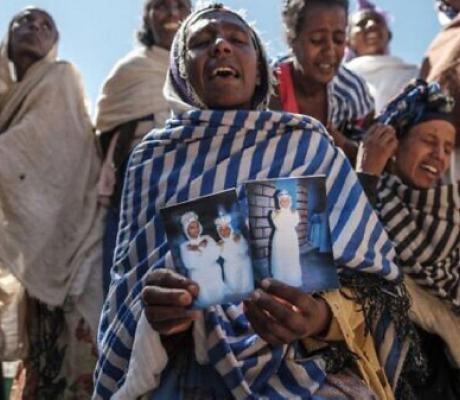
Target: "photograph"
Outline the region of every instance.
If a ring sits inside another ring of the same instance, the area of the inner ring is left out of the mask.
[[[161,213],[168,241],[176,269],[182,274],[196,282],[200,288],[198,297],[192,306],[199,309],[218,304],[222,304],[241,300],[248,296],[254,289],[254,281],[248,233],[239,205],[236,190],[230,190],[161,209]]]
[[[334,263],[326,210],[325,176],[311,176],[299,178],[283,178],[268,180],[247,182],[245,186],[249,208],[249,219],[250,241],[253,256],[254,274],[256,282],[268,277],[273,278],[310,293],[339,287],[338,275]]]

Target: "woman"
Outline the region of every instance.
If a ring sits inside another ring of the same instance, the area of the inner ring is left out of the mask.
[[[441,337],[456,368],[460,368],[460,316],[460,241],[459,236],[460,206],[458,185],[441,185],[441,180],[449,165],[450,157],[455,146],[456,132],[452,117],[452,100],[441,92],[438,84],[427,84],[421,80],[410,86],[386,108],[379,120],[393,125],[395,129],[392,134],[367,137],[363,143],[363,159],[360,166],[361,171],[375,176],[373,183],[367,187],[368,192],[377,194],[375,204],[380,217],[393,241],[405,274],[406,285],[412,298],[411,317],[423,330]],[[458,398],[458,377],[449,381],[449,364],[442,356],[443,352],[438,347],[429,361],[433,364],[432,385],[421,389],[426,399],[443,392],[445,398]],[[386,164],[394,153],[394,159],[387,172],[383,172]],[[434,339],[430,339],[428,350],[432,349]],[[439,372],[443,367],[448,372]]]
[[[349,129],[347,134],[345,128],[363,122],[374,111],[374,104],[364,81],[341,64],[345,53],[348,10],[348,0],[287,0],[283,7],[283,18],[289,46],[291,50],[291,56],[278,62],[276,66],[279,84],[276,89],[277,96],[273,97],[269,108],[312,116],[328,127],[337,145],[342,148],[348,156],[354,159],[357,146],[353,140],[354,136]]]
[[[0,64],[12,63],[15,72],[5,80],[7,88],[0,97],[0,264],[17,277],[25,288],[30,298],[27,311],[27,325],[30,343],[28,356],[25,361],[26,387],[22,398],[31,399],[37,398],[58,399],[89,398],[91,390],[91,374],[96,360],[94,343],[102,302],[100,294],[102,258],[102,211],[98,206],[97,180],[100,172],[100,164],[79,74],[71,64],[56,60],[59,35],[54,20],[46,11],[32,7],[19,12],[11,21]]]
[[[292,207],[292,198],[287,190],[282,190],[277,193],[276,198],[277,209],[270,214],[270,220],[274,227],[274,231],[271,246],[271,275],[276,279],[297,287],[302,286],[302,272],[300,262],[300,258],[299,241],[296,228],[300,221],[299,213],[296,209]],[[286,266],[286,260],[291,260],[289,267]]]
[[[347,37],[348,53],[346,67],[365,79],[376,104],[375,114],[379,114],[387,103],[400,93],[407,83],[418,76],[418,67],[405,62],[400,58],[390,54],[390,44],[392,37],[387,14],[379,9],[371,2],[367,0],[358,0],[359,8],[350,16]]]
[[[119,203],[121,195],[122,181],[128,156],[131,150],[147,132],[156,127],[162,127],[170,112],[162,91],[169,60],[169,51],[174,35],[183,19],[191,12],[191,0],[146,0],[144,6],[143,25],[138,34],[138,40],[141,46],[129,54],[117,63],[104,84],[98,101],[96,113],[96,127],[105,158],[99,184],[101,197],[110,203],[107,217],[104,250],[104,292],[107,292],[110,281],[110,270],[112,263],[118,225]]]
[[[124,399],[145,395],[149,398],[198,398],[203,399],[264,398],[328,398],[393,399],[393,390],[399,385],[404,356],[407,349],[406,298],[398,288],[399,269],[394,263],[391,245],[367,202],[354,173],[342,153],[331,144],[322,125],[310,118],[266,111],[271,88],[271,81],[265,52],[258,36],[241,16],[218,3],[194,12],[181,26],[174,41],[165,92],[175,114],[163,130],[152,131],[136,148],[130,160],[123,194],[120,230],[113,274],[114,278],[100,326],[100,358],[96,373],[95,399],[107,399],[113,396]],[[228,304],[209,308],[201,312],[191,312],[189,306],[199,294],[200,286],[165,267],[172,267],[159,212],[161,207],[234,187],[244,202],[243,184],[248,180],[317,174],[327,174],[329,220],[336,264],[345,266],[341,275],[344,296],[338,290],[313,297],[270,278],[244,304]],[[362,234],[372,235],[373,241],[355,240]],[[377,324],[382,335],[372,336],[367,328],[374,332]],[[391,358],[386,360],[392,345]]]
[[[223,267],[225,282],[228,287],[229,292],[232,294],[249,293],[253,289],[254,281],[251,261],[248,243],[242,234],[235,232],[232,226],[232,219],[230,214],[219,216],[215,221],[215,225],[220,239],[219,244],[221,251],[220,256],[223,261]]]
[[[455,107],[452,115],[457,134],[460,134],[460,27],[460,0],[436,0],[439,18],[443,26],[442,30],[434,39],[427,50],[426,54],[421,67],[420,77],[429,82],[435,81],[439,83],[444,91],[454,98],[455,102]],[[460,178],[460,141],[457,137],[455,151],[451,158],[451,166],[446,181],[452,183],[457,182]]]
[[[203,287],[197,299],[196,305],[200,307],[208,306],[217,302],[225,296],[225,287],[222,274],[222,269],[218,262],[220,255],[220,250],[216,242],[211,236],[202,234],[203,228],[196,213],[192,211],[184,214],[181,218],[181,223],[185,234],[188,240],[182,243],[180,247],[181,260],[182,260],[188,273],[188,277],[198,283]]]

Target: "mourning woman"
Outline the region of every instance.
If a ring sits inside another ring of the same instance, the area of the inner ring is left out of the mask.
[[[420,387],[420,398],[434,398],[437,394],[448,399],[458,398],[458,370],[460,366],[460,319],[459,315],[460,307],[460,192],[458,184],[442,185],[441,181],[449,166],[451,156],[455,145],[456,131],[452,114],[453,103],[451,98],[442,93],[437,83],[428,84],[420,80],[406,88],[404,92],[387,106],[378,120],[395,126],[393,132],[382,135],[371,135],[363,141],[363,156],[358,169],[367,174],[365,182],[366,188],[375,205],[381,219],[393,242],[405,275],[405,281],[412,299],[411,317],[420,329],[422,337],[426,343],[425,349],[428,355],[431,376],[425,386]]]
[[[96,127],[105,159],[99,184],[101,197],[110,205],[108,212],[104,248],[104,291],[107,291],[110,281],[109,273],[111,268],[117,231],[122,182],[129,153],[147,132],[156,127],[162,127],[170,113],[168,105],[162,94],[163,87],[169,62],[169,52],[173,38],[182,20],[191,12],[191,0],[146,0],[144,4],[143,23],[137,37],[139,46],[118,62],[103,85],[96,109]]]
[[[174,40],[165,94],[175,114],[163,129],[151,131],[135,149],[130,159],[124,189],[112,284],[101,321],[99,339],[100,358],[96,372],[95,399],[122,398],[169,399],[173,398],[228,399],[259,398],[394,399],[393,390],[401,388],[404,359],[408,349],[407,301],[399,284],[400,275],[389,240],[367,201],[355,174],[341,151],[332,145],[322,125],[310,117],[266,111],[272,84],[266,56],[258,35],[240,15],[217,3],[196,11],[184,21]],[[249,180],[325,173],[328,191],[327,207],[335,258],[344,288],[312,296],[272,279],[266,279],[245,303],[225,304],[198,311],[188,308],[202,290],[197,283],[175,273],[159,212],[162,207],[228,189],[236,189],[244,205],[243,183]],[[382,335],[374,335],[376,326]]]
[[[357,124],[363,125],[367,117],[373,114],[374,102],[363,79],[342,65],[346,44],[348,9],[348,0],[286,0],[283,6],[283,18],[288,42],[291,52],[290,56],[280,60],[276,65],[278,84],[269,108],[312,116],[323,123],[334,137],[336,144],[344,149],[347,155],[353,157],[356,152],[356,145],[353,140],[354,136],[350,128]]]
[[[24,362],[27,383],[21,398],[29,399],[42,398],[52,399],[89,398],[91,390],[91,374],[96,360],[94,344],[102,302],[100,294],[102,258],[102,214],[98,206],[97,180],[100,172],[100,165],[91,123],[85,104],[85,98],[78,72],[67,62],[57,60],[58,32],[53,18],[43,9],[29,7],[20,12],[11,20],[1,53],[0,65],[12,65],[12,74],[3,76],[0,100],[0,264],[18,278],[26,290],[29,300],[27,306],[27,330],[29,338],[29,352]]]

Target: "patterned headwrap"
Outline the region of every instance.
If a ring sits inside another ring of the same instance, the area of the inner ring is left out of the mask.
[[[440,85],[436,82],[428,83],[423,80],[418,79],[406,87],[402,93],[389,103],[378,117],[377,121],[382,123],[391,125],[396,129],[398,137],[402,137],[408,132],[410,128],[420,123],[430,120],[439,119],[451,121],[451,115],[454,105],[454,99],[444,94],[441,89]]]
[[[174,112],[178,114],[192,108],[209,109],[198,96],[192,86],[188,76],[187,67],[187,38],[190,26],[195,22],[206,15],[217,11],[228,13],[237,17],[248,29],[251,34],[253,43],[259,58],[260,78],[260,82],[256,88],[252,101],[251,109],[266,109],[273,89],[273,80],[269,63],[264,47],[260,38],[254,28],[250,26],[240,14],[226,7],[220,3],[213,3],[192,13],[183,23],[176,34],[171,49],[170,70],[167,77],[164,88],[164,94]]]

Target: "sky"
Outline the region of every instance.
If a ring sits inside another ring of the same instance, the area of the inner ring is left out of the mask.
[[[49,11],[56,21],[60,34],[60,58],[73,62],[82,73],[87,93],[94,107],[101,85],[116,61],[132,49],[135,44],[135,32],[141,21],[143,0],[0,0],[0,34],[4,36],[9,22],[13,15],[28,5],[36,5]],[[391,26],[393,33],[391,52],[409,62],[419,65],[429,44],[440,28],[433,6],[435,0],[377,0],[378,6],[390,12],[393,20]],[[273,56],[279,55],[286,51],[280,12],[283,0],[221,0],[221,2],[233,8],[247,10],[247,18],[254,23],[268,44],[269,54]],[[355,0],[350,0],[352,11],[355,6]]]

